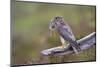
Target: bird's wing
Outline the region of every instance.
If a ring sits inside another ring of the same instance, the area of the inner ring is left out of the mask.
[[[61,26],[63,27],[59,27],[59,32],[58,30],[59,33],[65,40],[74,41],[76,40],[72,31],[70,27],[65,25]]]

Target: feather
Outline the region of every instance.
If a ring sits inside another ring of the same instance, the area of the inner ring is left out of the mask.
[[[66,40],[70,42],[71,41],[75,41],[76,40],[73,33],[72,32],[72,31],[69,26],[63,25],[58,27],[58,31],[59,35],[60,35]]]

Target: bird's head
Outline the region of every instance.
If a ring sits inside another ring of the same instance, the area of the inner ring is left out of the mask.
[[[55,32],[55,31],[62,22],[63,24],[62,20],[63,22],[63,18],[61,16],[57,16],[53,18],[49,24],[49,29],[51,33]]]
[[[63,23],[63,18],[61,16],[57,16],[53,18],[49,24],[49,28],[50,30],[54,30],[57,29],[57,26],[62,23]]]

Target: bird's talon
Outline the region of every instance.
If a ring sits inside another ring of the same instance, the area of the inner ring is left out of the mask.
[[[59,46],[60,48],[64,48],[64,46]]]

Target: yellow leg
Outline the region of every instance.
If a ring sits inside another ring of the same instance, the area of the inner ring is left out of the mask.
[[[64,48],[64,44],[63,44],[60,46],[58,47]]]
[[[66,46],[66,41],[63,39],[64,38],[60,36],[60,38],[62,45],[59,47],[64,48],[65,44]]]

